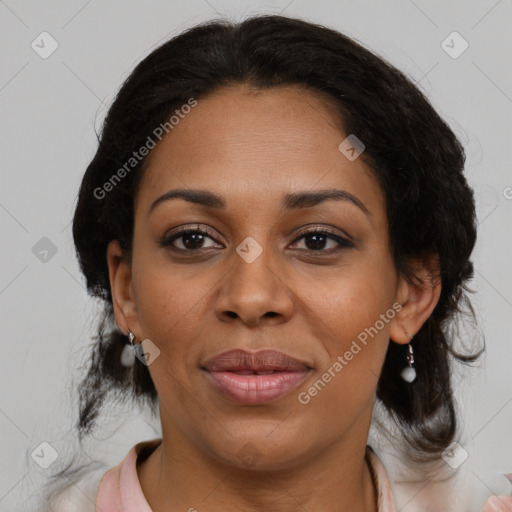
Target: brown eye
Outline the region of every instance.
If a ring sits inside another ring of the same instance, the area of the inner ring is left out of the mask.
[[[205,246],[206,240],[211,240],[215,242],[215,240],[211,235],[209,231],[197,228],[181,228],[180,230],[161,240],[159,245],[162,247],[167,247],[178,251],[191,252],[213,247],[216,245]],[[178,242],[181,247],[177,246],[174,242]]]
[[[320,229],[315,229],[304,232],[294,241],[294,245],[299,240],[304,239],[306,248],[305,250],[315,252],[332,253],[345,248],[351,248],[355,246],[347,239],[329,230],[324,228]],[[329,242],[333,242],[335,247],[326,248],[326,244]]]

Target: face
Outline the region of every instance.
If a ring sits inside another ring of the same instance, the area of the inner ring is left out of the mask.
[[[253,459],[262,467],[285,468],[309,459],[326,448],[358,439],[366,441],[377,383],[390,337],[401,344],[408,341],[398,323],[399,304],[408,301],[407,287],[395,270],[390,251],[385,196],[361,157],[351,161],[338,147],[347,136],[337,121],[332,104],[296,86],[257,91],[241,86],[225,88],[199,101],[152,152],[136,200],[132,266],[115,258],[117,243],[109,245],[109,264],[117,324],[136,333],[136,341],[149,339],[161,352],[148,367],[159,395],[163,435],[181,439],[182,445],[238,467]],[[233,348],[253,353],[271,349],[300,362],[292,367],[274,369],[271,375],[255,375],[251,364],[286,365],[287,361],[273,354],[266,360],[225,356],[221,361],[238,367],[213,371],[207,362]],[[163,195],[179,189],[189,193],[198,189],[219,197],[210,201],[181,197],[162,199]]]

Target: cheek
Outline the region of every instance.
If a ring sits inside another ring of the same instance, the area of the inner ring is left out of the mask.
[[[312,313],[310,320],[316,323],[318,327],[324,326],[323,339],[333,342],[327,348],[329,353],[334,357],[348,344],[367,329],[373,327],[378,320],[377,328],[385,339],[389,331],[389,322],[394,316],[395,311],[392,307],[394,303],[397,283],[395,270],[390,260],[384,255],[377,257],[370,253],[357,255],[355,263],[334,271],[328,276],[316,280],[316,285],[309,281],[307,289],[307,307]],[[385,315],[384,322],[379,321],[381,315]]]
[[[355,419],[371,410],[380,374],[389,342],[389,324],[396,310],[388,307],[389,303],[376,295],[369,294],[365,297],[351,295],[351,288],[346,288],[343,297],[332,297],[329,308],[322,307],[323,321],[317,331],[326,334],[320,338],[324,356],[316,373],[304,388],[300,389],[299,403],[305,405],[307,417],[332,418],[334,421],[327,421],[322,426],[327,437],[336,435],[348,428]]]
[[[138,317],[143,336],[152,340],[161,350],[169,364],[173,365],[177,368],[182,367],[186,358],[191,352],[188,348],[197,337],[197,333],[201,332],[200,321],[204,316],[207,305],[207,298],[212,285],[205,279],[200,279],[188,276],[175,267],[168,264],[156,264],[140,258],[133,265],[133,269],[135,281]]]
[[[358,408],[374,393],[388,346],[391,321],[395,317],[398,305],[394,302],[396,283],[396,273],[390,260],[383,254],[381,259],[360,257],[357,265],[348,267],[335,278],[329,281],[329,286],[322,285],[316,292],[310,289],[308,308],[310,312],[309,322],[313,324],[316,337],[322,342],[324,355],[317,377],[321,380],[316,387],[319,395],[324,397],[317,401],[327,407],[329,403],[339,403],[348,408]],[[310,389],[311,393],[315,395],[315,389]]]
[[[203,412],[200,407],[196,409],[190,378],[190,371],[197,363],[195,348],[198,342],[198,333],[203,332],[200,319],[205,318],[206,300],[209,289],[205,280],[186,276],[170,266],[151,264],[140,259],[138,265],[134,264],[134,276],[138,276],[136,281],[138,317],[143,338],[149,338],[160,350],[160,355],[148,368],[158,393],[160,402],[177,423],[185,422],[181,425],[184,430],[190,430],[191,426],[186,424],[186,417],[190,415],[200,417]]]

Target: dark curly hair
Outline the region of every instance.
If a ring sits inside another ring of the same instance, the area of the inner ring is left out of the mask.
[[[115,323],[106,254],[107,244],[116,238],[129,259],[131,251],[134,221],[134,202],[146,162],[144,158],[100,200],[96,193],[147,139],[154,129],[191,98],[198,100],[225,86],[244,84],[263,89],[281,86],[300,86],[330,98],[347,133],[354,133],[366,145],[361,157],[373,172],[386,196],[388,222],[393,258],[396,269],[411,281],[416,279],[413,264],[415,260],[438,255],[442,288],[438,304],[415,338],[417,380],[412,385],[405,383],[399,376],[405,360],[405,346],[390,342],[377,390],[377,397],[402,430],[411,452],[427,457],[438,456],[453,440],[457,432],[457,417],[451,383],[451,357],[467,363],[475,360],[481,353],[464,355],[457,352],[449,328],[459,312],[474,314],[467,296],[467,281],[474,275],[470,257],[476,238],[476,219],[473,193],[463,174],[465,155],[460,142],[411,79],[354,40],[332,29],[298,19],[275,15],[253,16],[239,23],[222,20],[211,21],[189,29],[158,47],[139,63],[121,87],[104,121],[97,151],[83,178],[73,221],[73,235],[81,270],[85,276],[89,293],[104,302],[104,311],[87,373],[79,387],[79,417],[77,427],[81,438],[91,432],[108,394],[113,391],[155,406],[158,396],[146,364],[136,363],[132,368],[122,365],[121,354],[128,340]]]

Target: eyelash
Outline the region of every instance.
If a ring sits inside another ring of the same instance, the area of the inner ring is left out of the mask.
[[[342,237],[334,232],[327,228],[313,228],[300,233],[296,239],[292,242],[293,244],[309,235],[319,234],[320,235],[324,235],[328,238],[338,243],[338,247],[327,250],[322,249],[316,250],[305,249],[306,252],[315,253],[332,254],[344,249],[353,248],[354,246],[352,242],[346,238]],[[205,228],[202,229],[198,227],[194,228],[181,228],[171,236],[165,237],[160,241],[159,245],[164,248],[170,248],[171,250],[183,253],[188,253],[199,252],[203,248],[195,249],[180,249],[172,246],[174,241],[188,234],[199,234],[207,236],[215,241],[214,235],[209,229]]]

